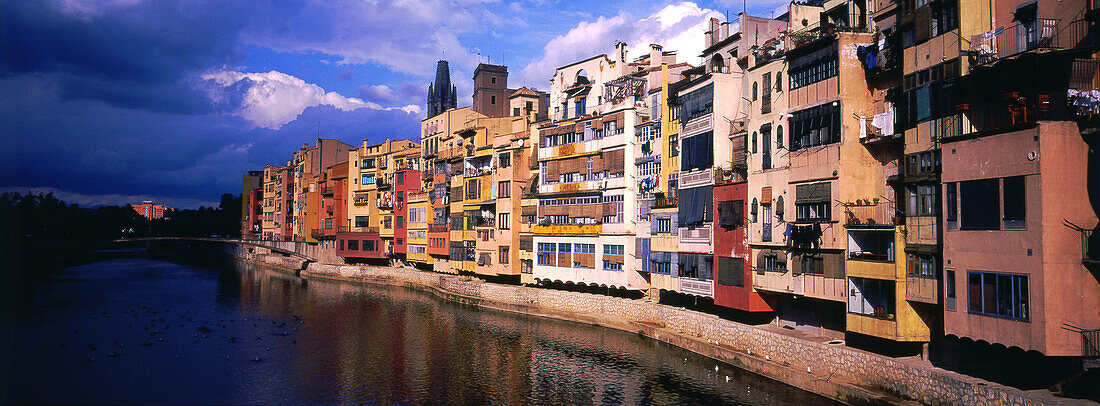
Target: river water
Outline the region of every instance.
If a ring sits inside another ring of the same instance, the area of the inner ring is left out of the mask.
[[[459,305],[411,289],[308,281],[234,261],[197,265],[134,254],[69,268],[31,289],[29,302],[18,310],[9,357],[8,403],[189,404],[692,404],[828,404],[823,398],[638,335],[587,325]]]

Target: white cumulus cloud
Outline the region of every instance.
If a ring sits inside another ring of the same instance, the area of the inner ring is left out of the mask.
[[[610,52],[615,41],[625,41],[628,45],[628,57],[636,57],[648,52],[648,44],[655,43],[663,45],[666,51],[678,51],[678,61],[699,64],[698,56],[704,48],[704,33],[707,29],[707,20],[711,17],[724,19],[721,12],[703,8],[692,2],[681,2],[668,5],[649,16],[636,19],[624,10],[612,17],[601,16],[594,21],[582,21],[566,33],[550,40],[545,47],[542,55],[523,69],[522,76],[529,78],[550,79],[555,68],[595,55]]]
[[[327,92],[319,86],[285,73],[272,70],[268,72],[244,72],[224,70],[203,74],[202,79],[215,85],[217,89],[209,94],[216,101],[222,101],[229,96],[240,96],[240,105],[235,113],[259,127],[277,129],[294,120],[308,107],[322,105],[329,105],[341,110],[348,111],[364,108],[379,110],[401,110],[411,114],[419,114],[421,110],[418,105],[408,105],[400,107],[384,107],[379,104],[352,97],[346,97],[335,92]],[[238,90],[240,94],[225,94],[228,89]]]

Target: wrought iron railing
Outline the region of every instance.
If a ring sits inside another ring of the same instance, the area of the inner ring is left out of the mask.
[[[892,227],[903,219],[902,214],[896,208],[894,202],[888,201],[859,201],[844,204],[846,216],[846,227]]]
[[[1058,19],[1036,19],[1025,22],[1021,22],[972,37],[970,46],[971,64],[972,68],[991,63],[1000,59],[1031,51],[1045,49],[1072,49],[1091,45],[1091,39],[1089,35],[1090,26],[1089,21],[1082,19],[1074,20],[1064,24]]]

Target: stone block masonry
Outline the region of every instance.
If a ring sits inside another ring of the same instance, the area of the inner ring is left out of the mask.
[[[308,263],[301,273],[301,277],[403,286],[430,291],[446,299],[491,308],[596,324],[645,335],[842,402],[854,404],[913,403],[940,405],[1012,405],[1083,404],[1088,402],[1053,397],[1044,393],[1026,392],[924,365],[908,362],[843,346],[811,341],[764,326],[749,326],[707,314],[649,302],[583,293],[488,283],[478,279],[399,268]],[[273,260],[264,255],[252,255],[250,260],[276,266],[284,266],[280,260]],[[302,269],[294,264],[287,264],[293,269]]]

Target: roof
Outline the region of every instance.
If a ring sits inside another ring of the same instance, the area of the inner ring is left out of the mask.
[[[608,59],[606,54],[599,54],[580,61],[578,61],[561,66],[555,69],[555,70],[559,70],[575,65],[590,61],[591,60],[596,59],[601,57],[605,59]]]
[[[699,56],[702,57],[706,55],[714,52],[723,47],[740,39],[742,33],[737,32],[703,50]]]
[[[510,98],[522,96],[539,97],[540,94],[526,87],[521,87],[521,88],[512,93],[509,97]]]

